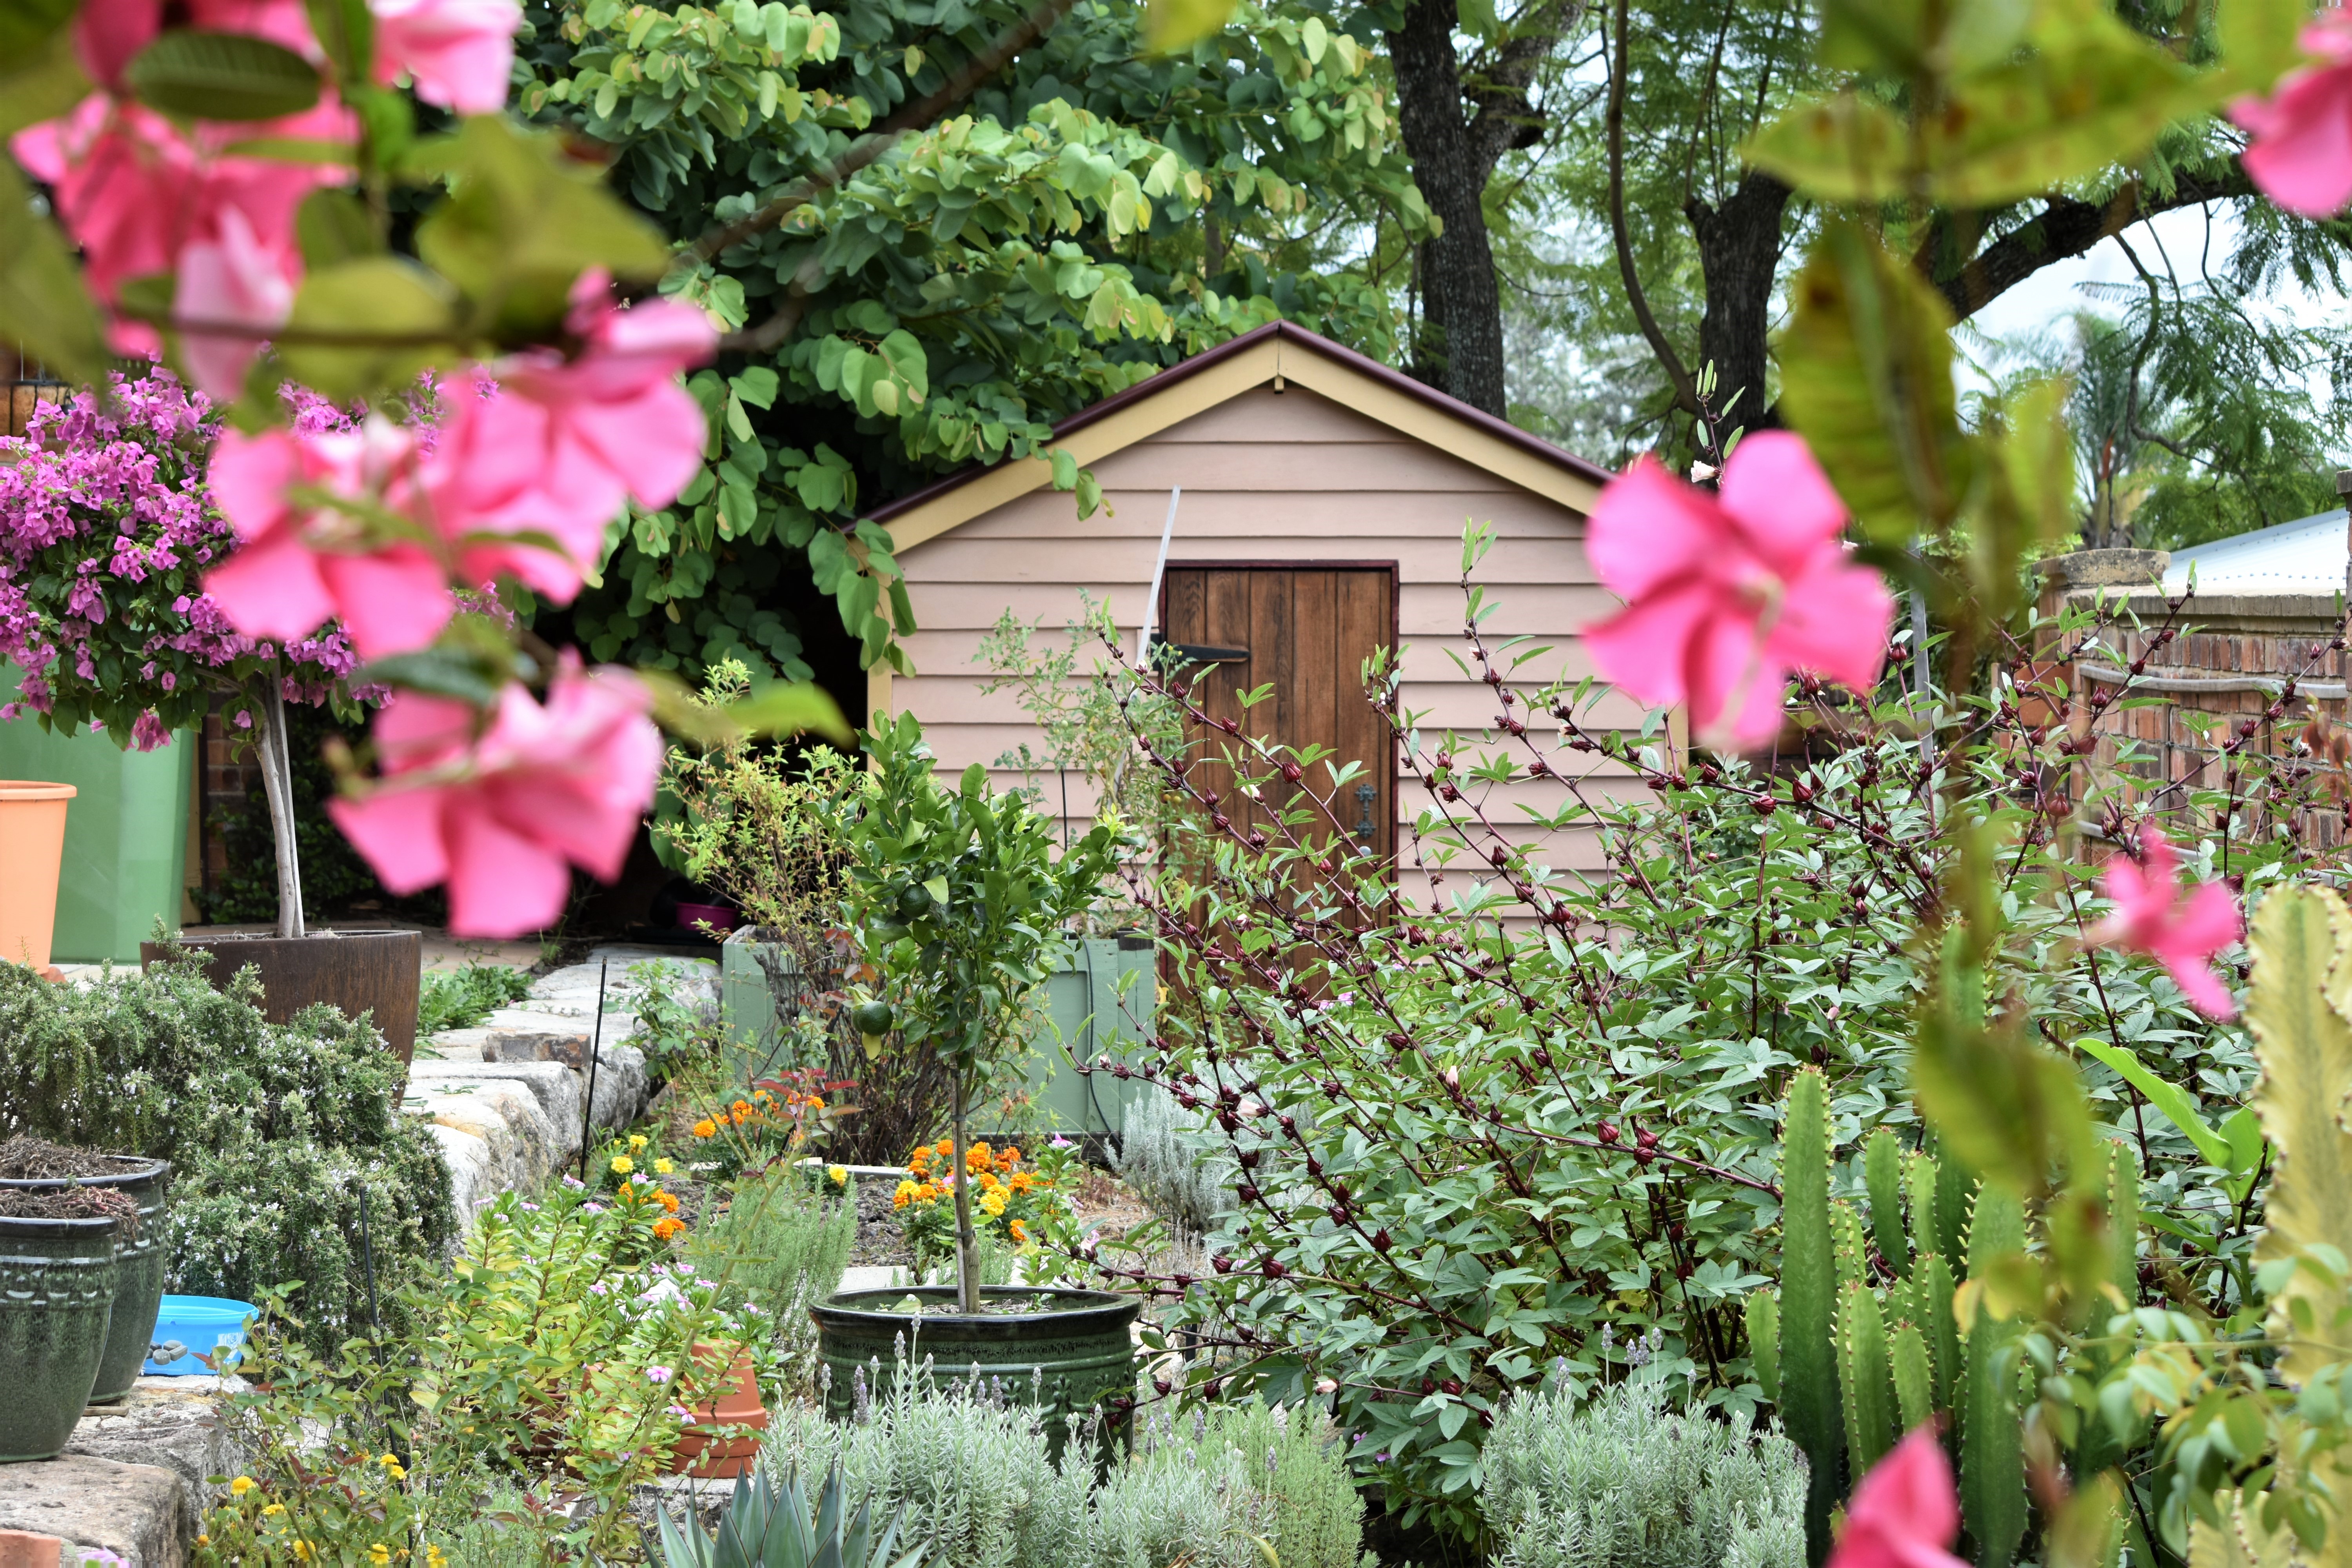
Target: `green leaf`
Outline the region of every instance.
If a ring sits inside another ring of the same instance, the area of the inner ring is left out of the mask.
[[[1078,469],[1075,457],[1067,451],[1057,447],[1048,453],[1054,487],[1058,489],[1072,490],[1076,484]]]
[[[71,250],[53,222],[31,210],[31,194],[14,163],[0,157],[0,334],[12,338],[65,379],[82,384],[103,383],[108,359],[103,321],[85,288]]]
[[[358,196],[347,189],[331,187],[315,190],[303,199],[296,213],[295,229],[298,244],[307,267],[315,270],[379,254],[384,249],[372,216]]]
[[[124,79],[141,102],[169,114],[231,121],[272,120],[301,112],[317,104],[321,86],[318,70],[299,55],[281,46],[248,34],[178,29],[162,35],[137,54],[124,68]]]
[[[2222,1170],[2231,1169],[2229,1142],[2202,1119],[2188,1091],[2156,1076],[2128,1049],[2087,1038],[2076,1041],[2076,1047],[2126,1079],[2156,1110],[2190,1140],[2207,1163]]]
[[[723,709],[723,716],[740,733],[751,736],[785,736],[814,731],[843,745],[853,744],[854,735],[834,699],[821,688],[809,682],[788,683],[777,682]]]
[[[1746,161],[1780,178],[1804,195],[1826,201],[1848,203],[1886,199],[1902,192],[1907,136],[1903,120],[1884,105],[1849,92],[1790,109],[1751,138],[1740,151]]]
[[[1169,53],[1186,48],[1225,27],[1233,14],[1234,0],[1149,0],[1145,23],[1146,43],[1155,52]]]
[[[373,73],[374,54],[374,17],[365,0],[305,0],[312,32],[345,82],[367,81]]]
[[[2309,0],[2222,0],[2216,9],[2216,31],[2229,80],[2247,90],[2267,95],[2283,74],[2305,61],[2297,39],[2313,15]]]
[[[65,26],[79,9],[78,0],[14,0],[0,8],[0,74],[13,75],[25,68],[36,67],[48,57],[51,46],[65,32]]]
[[[337,401],[373,395],[410,383],[421,370],[453,355],[454,306],[443,280],[404,258],[386,256],[360,258],[309,274],[297,296],[277,351],[289,376]],[[304,331],[349,340],[304,342]]]
[[[80,67],[69,29],[58,28],[24,50],[11,54],[6,60],[6,74],[0,77],[0,136],[9,135],[27,125],[64,114],[89,95],[90,85]]]
[[[1866,536],[1884,543],[1905,544],[1922,525],[1939,532],[1951,524],[1968,490],[1974,458],[1959,429],[1952,376],[1949,309],[1926,279],[1863,228],[1845,219],[1831,219],[1819,236],[1792,290],[1792,314],[1778,342],[1787,416],[1807,439]]]

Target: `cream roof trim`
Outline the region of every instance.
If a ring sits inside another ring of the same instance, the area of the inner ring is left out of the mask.
[[[1280,335],[1272,335],[1154,393],[1149,382],[1139,384],[1133,402],[1071,432],[1055,444],[1083,465],[1092,464],[1248,391],[1280,378],[1307,388],[1400,433],[1449,453],[1518,487],[1588,514],[1599,494],[1599,485],[1392,387],[1348,363]],[[990,468],[887,521],[895,552],[904,552],[1050,483],[1050,463],[1034,457]]]

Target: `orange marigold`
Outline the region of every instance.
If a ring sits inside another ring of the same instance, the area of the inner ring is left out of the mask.
[[[653,1227],[653,1233],[656,1239],[667,1241],[685,1228],[684,1223],[674,1217],[666,1216],[656,1222]]]
[[[1017,1147],[1009,1147],[998,1156],[998,1169],[1009,1169],[1019,1164],[1023,1157],[1022,1152]]]
[[[974,1143],[966,1154],[964,1163],[967,1167],[976,1173],[992,1169],[993,1156],[990,1145],[982,1140]]]
[[[1008,1224],[1009,1234],[1012,1239],[1017,1243],[1026,1243],[1029,1238],[1024,1223],[1016,1217]]]
[[[663,1207],[668,1214],[675,1215],[679,1209],[679,1201],[676,1195],[667,1191],[657,1192],[657,1199]]]
[[[982,1192],[996,1190],[1000,1184],[997,1179],[993,1174],[983,1173],[977,1177],[976,1184]]]
[[[1015,1193],[1024,1193],[1030,1191],[1035,1184],[1035,1179],[1027,1172],[1016,1172],[1009,1177],[1007,1184],[1010,1190]]]
[[[695,1123],[692,1129],[693,1135],[699,1139],[709,1139],[715,1136],[718,1130],[715,1122],[709,1119],[706,1118]]]

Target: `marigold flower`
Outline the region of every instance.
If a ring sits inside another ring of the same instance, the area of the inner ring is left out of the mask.
[[[955,1152],[953,1142],[948,1138],[942,1138],[934,1146],[936,1153],[942,1157],[952,1157]]]
[[[893,1193],[893,1207],[903,1209],[915,1195],[919,1189],[914,1181],[902,1179],[896,1186]]]
[[[992,1173],[982,1173],[977,1178],[976,1185],[984,1193],[996,1190],[1000,1184]]]
[[[240,1498],[256,1489],[258,1484],[248,1476],[241,1475],[231,1480],[229,1489],[233,1496]]]
[[[653,1163],[653,1170],[656,1174],[664,1175],[673,1173],[675,1169],[674,1162],[667,1157],[656,1158]]]
[[[1034,1179],[1028,1172],[1016,1172],[1008,1178],[1007,1185],[1013,1193],[1024,1193],[1030,1191],[1035,1184]]]
[[[391,1553],[389,1546],[380,1542],[371,1544],[368,1553],[370,1563],[381,1568],[391,1562]]]
[[[670,1214],[676,1214],[679,1206],[679,1201],[677,1196],[665,1191],[657,1193],[656,1196],[663,1208]]]
[[[626,1142],[631,1152],[640,1152],[647,1146],[648,1139],[645,1134],[631,1134]]]
[[[980,1207],[991,1217],[999,1217],[1003,1214],[1007,1201],[1004,1193],[1000,1189],[992,1189],[982,1194],[980,1200]]]
[[[823,1110],[825,1107],[825,1102],[821,1095],[810,1094],[803,1103],[811,1110]]]
[[[620,1154],[613,1157],[610,1163],[610,1171],[619,1174],[626,1174],[634,1170],[634,1163],[627,1154]]]
[[[653,1234],[657,1240],[667,1241],[686,1228],[683,1222],[674,1217],[666,1216],[654,1224]]]
[[[834,1164],[825,1168],[825,1177],[838,1186],[845,1185],[848,1174],[845,1165]]]
[[[1022,1152],[1018,1147],[1009,1147],[998,1156],[998,1165],[1000,1169],[1008,1169],[1018,1164],[1023,1157]]]
[[[964,1163],[968,1169],[977,1172],[992,1169],[993,1158],[991,1147],[985,1141],[975,1142],[966,1154]]]
[[[916,1195],[919,1201],[928,1203],[935,1201],[939,1195],[939,1188],[931,1183],[925,1183],[918,1190]]]
[[[1029,1237],[1023,1221],[1017,1218],[1010,1222],[1008,1228],[1012,1239],[1017,1243],[1027,1243]]]
[[[286,1511],[285,1506],[281,1503],[273,1501],[266,1505],[261,1511],[265,1517],[273,1517]]]
[[[699,1139],[709,1139],[717,1134],[717,1126],[710,1119],[706,1118],[694,1124],[692,1131],[694,1136]]]

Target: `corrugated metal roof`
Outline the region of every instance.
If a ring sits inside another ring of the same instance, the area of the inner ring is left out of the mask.
[[[2173,552],[2162,583],[2168,594],[2184,590],[2193,563],[2200,596],[2220,594],[2328,594],[2346,587],[2347,568],[2347,510],[2338,510]]]

